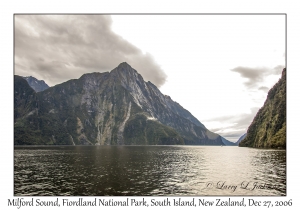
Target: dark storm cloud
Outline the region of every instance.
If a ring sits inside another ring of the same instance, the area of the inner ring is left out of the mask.
[[[249,80],[244,83],[247,88],[255,88],[262,82],[263,82],[265,77],[271,75],[280,75],[284,67],[280,65],[278,65],[272,69],[266,68],[256,68],[244,67],[240,66],[233,69],[231,69],[231,71],[239,73],[241,76],[242,77],[247,79]]]
[[[44,80],[51,85],[63,82],[69,79],[78,78],[84,73],[109,71],[116,67],[120,63],[125,61],[138,71],[142,75],[146,81],[150,81],[159,87],[165,83],[166,76],[162,69],[156,64],[153,58],[150,54],[143,54],[141,50],[122,38],[111,30],[112,20],[110,16],[100,15],[34,15],[15,15],[15,73],[24,76],[31,75]]]

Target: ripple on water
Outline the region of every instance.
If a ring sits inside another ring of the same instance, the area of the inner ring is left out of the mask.
[[[132,147],[128,146],[120,147],[79,147],[21,147],[15,148],[14,157],[14,189],[15,195],[110,195],[237,195],[286,195],[286,150],[262,150],[236,147],[166,146],[140,146]],[[239,185],[244,181],[263,184],[276,185],[277,189],[258,189],[254,191],[238,189],[234,191],[216,189],[216,184],[221,181],[233,185]],[[205,188],[207,182],[213,182],[214,188]]]

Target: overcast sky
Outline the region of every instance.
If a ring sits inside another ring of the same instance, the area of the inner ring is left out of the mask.
[[[125,15],[105,16],[101,15],[53,16],[33,16],[15,15],[15,74],[23,76],[33,76],[39,79],[43,79],[48,85],[52,86],[70,79],[79,78],[83,73],[109,71],[125,60],[142,75],[146,81],[150,81],[159,87],[162,93],[168,95],[188,110],[210,130],[219,134],[232,141],[236,141],[240,136],[246,132],[255,115],[264,102],[268,91],[278,80],[285,65],[285,15]]]

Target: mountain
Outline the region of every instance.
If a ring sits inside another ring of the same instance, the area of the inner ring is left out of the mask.
[[[34,136],[38,135],[39,129],[38,127],[33,127],[33,125],[38,125],[37,119],[38,109],[38,99],[36,93],[29,85],[25,79],[20,76],[15,75],[14,78],[14,135],[20,138],[15,138],[14,144],[38,144],[41,142],[34,141]]]
[[[280,79],[273,87],[269,92],[266,100],[262,108],[258,112],[255,117],[248,129],[246,138],[240,142],[239,146],[246,147],[269,148],[286,148],[286,69],[283,69],[282,75]]]
[[[32,89],[33,88],[36,91],[34,92],[39,92],[44,90],[50,87],[43,81],[45,80],[38,80],[34,77],[30,76],[27,77],[23,77],[28,83]]]
[[[223,144],[227,146],[237,146],[237,144],[233,142],[229,141],[223,137],[221,137]]]
[[[246,133],[242,135],[235,144],[238,145],[239,145],[239,144],[247,135],[247,133]]]
[[[14,134],[15,144],[43,144],[98,145],[157,145],[176,144],[199,145],[224,145],[221,136],[210,131],[189,112],[178,103],[173,101],[169,96],[163,95],[155,85],[150,82],[145,82],[140,74],[126,63],[122,63],[110,72],[84,74],[78,79],[73,79],[40,92],[35,93],[30,86],[25,84],[20,77],[15,76],[15,114],[15,125]],[[19,86],[23,86],[24,92],[17,92]]]

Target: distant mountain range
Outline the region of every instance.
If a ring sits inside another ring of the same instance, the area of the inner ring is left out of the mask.
[[[36,88],[34,92],[32,83],[39,83],[33,77],[25,79],[15,74],[14,89],[14,141],[15,145],[140,145],[174,145],[178,144],[195,145],[230,145],[231,143],[219,135],[210,131],[188,111],[178,103],[172,100],[170,96],[163,95],[155,85],[150,82],[145,82],[139,73],[126,63],[122,63],[110,72],[84,74],[78,79],[74,79],[52,87]]]
[[[266,148],[286,148],[286,69],[283,69],[281,79],[269,90],[267,98],[262,108],[259,110],[250,126],[247,131],[247,136],[239,144],[239,146],[247,147]]]
[[[222,136],[222,141],[224,145],[229,146],[236,146],[239,144],[229,141],[223,137]]]
[[[235,144],[238,145],[239,145],[239,144],[247,135],[247,133],[246,133],[242,135]]]
[[[47,89],[48,88],[50,87],[43,81],[45,80],[39,80],[34,77],[30,76],[27,77],[23,77],[28,83],[32,89],[33,88],[36,91],[34,92],[39,92]]]

